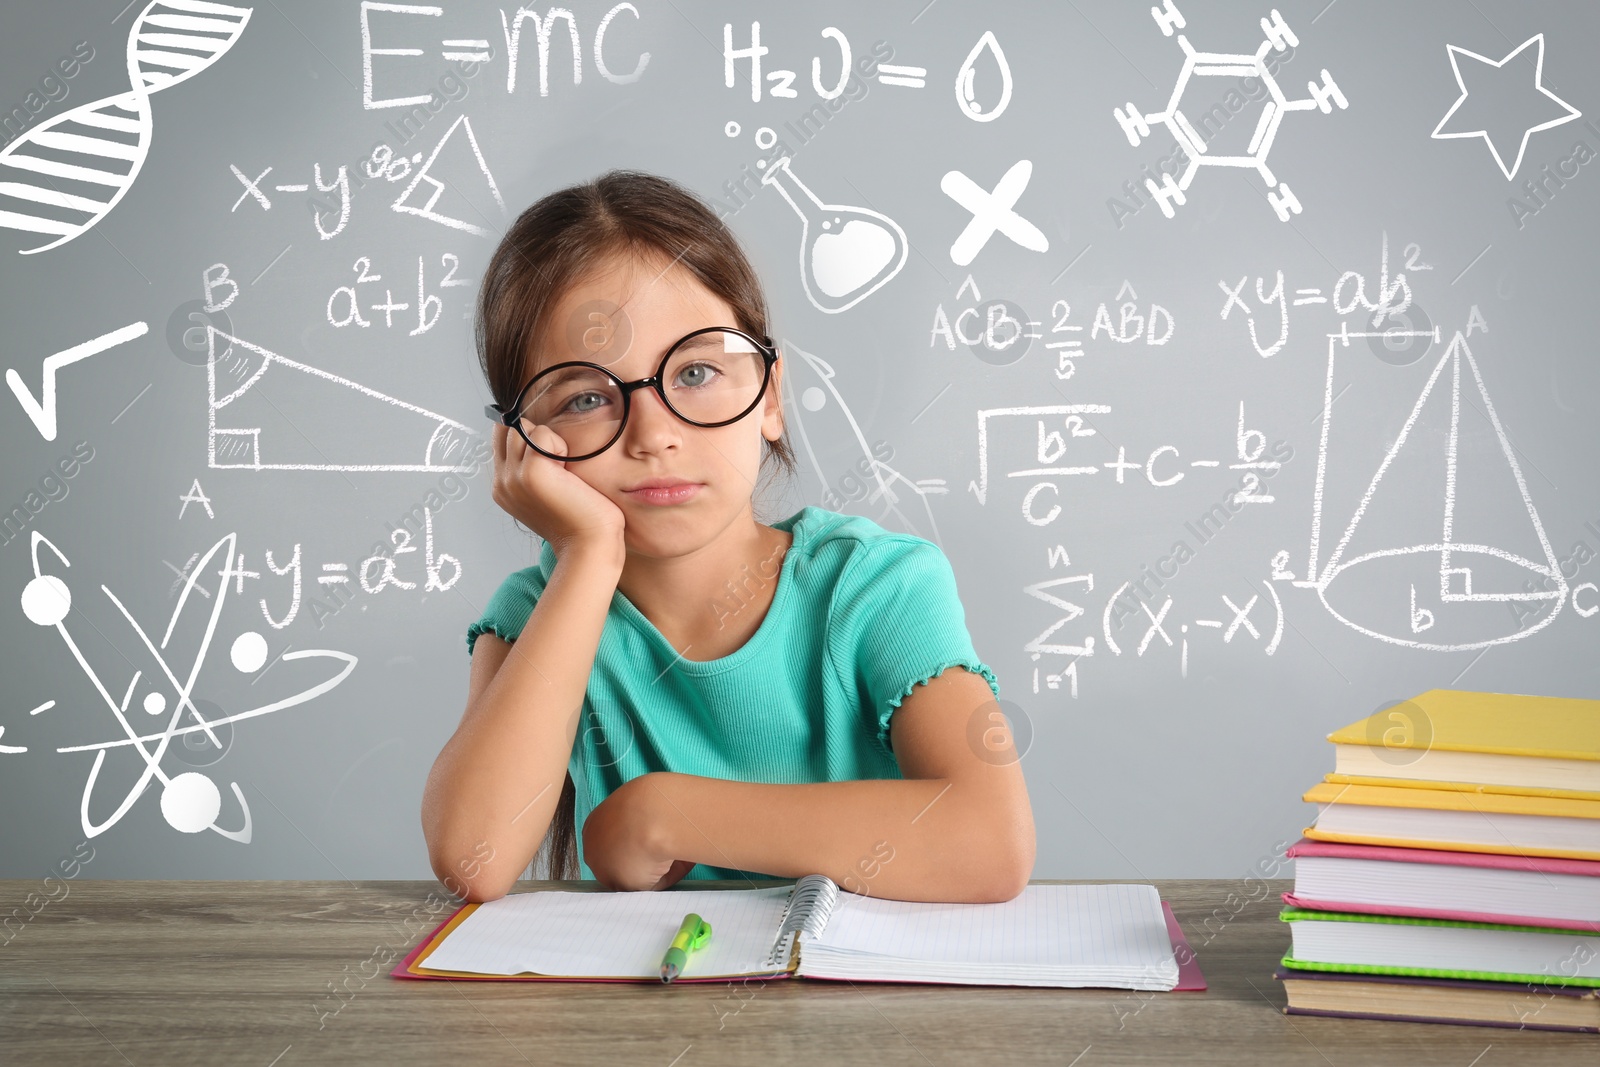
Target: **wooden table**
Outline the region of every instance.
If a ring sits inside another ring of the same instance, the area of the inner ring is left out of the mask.
[[[1600,1039],[1592,1035],[1284,1016],[1282,990],[1271,975],[1289,940],[1275,901],[1235,881],[1157,881],[1188,936],[1211,987],[1204,993],[940,986],[783,980],[737,985],[404,981],[386,973],[445,913],[441,888],[430,882],[53,881],[46,904],[41,882],[0,881],[0,913],[18,905],[36,912],[0,935],[0,1061],[6,1064],[140,1065],[221,1064],[263,1067],[362,1062],[460,1067],[494,1064],[805,1065],[1171,1064],[1384,1065],[1459,1067],[1600,1064]]]

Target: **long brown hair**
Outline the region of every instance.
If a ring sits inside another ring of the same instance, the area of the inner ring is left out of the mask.
[[[688,270],[698,281],[733,308],[738,327],[758,337],[770,337],[766,302],[756,273],[731,231],[695,193],[667,178],[631,170],[612,170],[593,180],[550,193],[523,211],[504,235],[485,269],[478,297],[475,334],[478,359],[496,404],[511,405],[524,382],[538,339],[544,336],[552,310],[569,287],[617,255],[661,255]],[[578,878],[575,784],[569,772],[541,849],[550,879]],[[767,441],[761,468],[773,460],[792,476],[797,464],[785,430],[777,441]]]

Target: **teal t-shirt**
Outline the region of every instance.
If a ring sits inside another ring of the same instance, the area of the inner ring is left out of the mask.
[[[794,535],[776,575],[777,587],[765,618],[744,647],[710,662],[684,659],[620,590],[614,592],[591,672],[569,766],[576,790],[575,816],[582,878],[595,877],[582,858],[581,831],[588,814],[622,783],[647,772],[666,771],[748,782],[793,784],[903,777],[890,745],[890,716],[914,687],[956,665],[982,675],[998,698],[1000,688],[992,670],[978,658],[967,629],[952,567],[937,545],[917,536],[886,531],[871,520],[810,506],[771,525]],[[482,632],[516,641],[556,565],[554,550],[546,542],[537,565],[511,574],[494,593],[482,618],[468,629],[468,652]],[[686,879],[771,876],[697,863]]]

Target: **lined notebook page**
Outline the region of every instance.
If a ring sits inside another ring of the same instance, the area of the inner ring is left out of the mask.
[[[1172,965],[1172,947],[1157,890],[1148,884],[1031,885],[1010,902],[980,904],[934,904],[880,899],[841,892],[819,943],[830,948],[946,964],[1051,965],[1120,969]],[[805,959],[807,942],[802,942],[801,955]]]
[[[577,977],[658,977],[661,960],[686,913],[697,912],[713,929],[708,944],[692,953],[685,977],[771,971],[765,964],[791,890],[790,886],[733,891],[591,892],[538,891],[511,895],[480,905],[421,964],[427,968],[489,974],[533,973]]]

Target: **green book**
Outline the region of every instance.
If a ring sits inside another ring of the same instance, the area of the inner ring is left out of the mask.
[[[1282,966],[1304,970],[1600,987],[1600,932],[1443,919],[1317,911],[1286,907],[1278,916],[1291,927],[1292,949],[1282,959]]]

